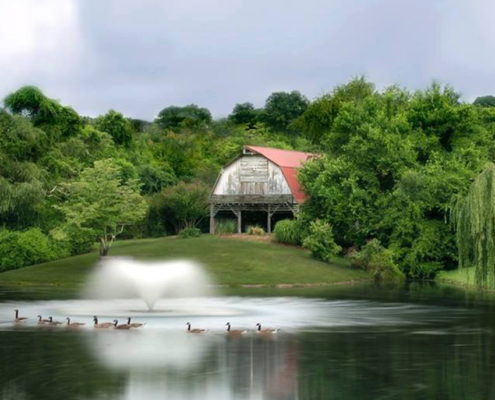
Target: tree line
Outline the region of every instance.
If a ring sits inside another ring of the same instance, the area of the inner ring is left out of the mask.
[[[99,242],[101,254],[107,254],[116,237],[135,238],[176,234],[184,228],[200,226],[207,214],[207,197],[221,166],[237,155],[246,144],[310,151],[321,155],[301,169],[299,178],[310,199],[301,208],[296,228],[302,244],[306,230],[313,229],[325,241],[332,236],[332,249],[343,254],[357,254],[368,248],[368,254],[380,254],[397,269],[411,277],[430,277],[441,269],[458,267],[459,243],[451,216],[456,204],[467,195],[471,184],[494,158],[495,108],[490,96],[479,98],[472,104],[464,102],[453,88],[434,83],[424,90],[413,92],[394,86],[380,90],[361,76],[311,101],[299,92],[277,92],[270,95],[261,109],[249,103],[238,103],[227,118],[214,119],[208,109],[197,105],[169,106],[160,111],[153,122],[128,118],[113,109],[95,118],[81,116],[73,109],[47,97],[40,89],[31,86],[23,87],[6,97],[0,117],[0,271],[12,268],[88,251]],[[324,249],[311,238],[306,240],[325,257]]]

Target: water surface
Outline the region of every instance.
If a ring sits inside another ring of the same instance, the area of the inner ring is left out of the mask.
[[[41,300],[22,293],[4,291],[0,297],[0,399],[113,399],[117,400],[158,399],[218,400],[239,399],[476,399],[484,400],[495,398],[495,338],[493,326],[495,320],[490,300],[479,303],[457,291],[447,298],[444,289],[424,286],[395,289],[367,287],[340,288],[336,291],[323,289],[307,297],[293,297],[290,291],[273,291],[272,296],[249,295],[199,299],[169,299],[160,301],[151,314],[142,302],[134,300],[107,301],[65,300]],[[128,315],[148,325],[140,331],[94,331],[90,320],[95,313],[104,321],[118,319],[123,322]],[[34,321],[37,314],[50,315],[61,321],[67,316],[87,324],[80,332],[60,328],[39,328]],[[270,336],[255,334],[256,322],[282,329],[278,334]],[[211,330],[205,335],[192,335],[185,332],[186,321]],[[26,324],[16,325],[11,322],[16,306],[30,319]],[[228,337],[224,331],[227,320],[235,329],[250,330],[240,337]]]

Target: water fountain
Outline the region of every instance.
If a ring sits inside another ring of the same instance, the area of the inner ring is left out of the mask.
[[[164,297],[198,297],[212,294],[211,281],[204,271],[201,266],[191,261],[149,262],[144,262],[122,257],[113,257],[102,260],[89,279],[84,291],[85,297],[97,299],[119,299],[138,298],[143,300],[151,312],[154,308],[157,301]]]

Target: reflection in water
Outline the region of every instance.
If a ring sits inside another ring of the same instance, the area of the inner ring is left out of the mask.
[[[85,336],[85,343],[99,364],[111,371],[124,373],[128,378],[119,399],[131,400],[156,398],[159,393],[161,398],[182,399],[296,399],[297,375],[297,346],[292,335],[273,337],[265,337],[254,333],[250,336],[239,338],[230,338],[221,333],[200,335],[189,334],[185,332],[157,331],[123,332],[103,331]]]

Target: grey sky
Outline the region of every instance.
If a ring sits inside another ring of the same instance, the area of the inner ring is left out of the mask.
[[[487,0],[148,0],[0,0],[0,98],[24,84],[36,84],[48,95],[74,107],[79,113],[94,116],[113,108],[131,117],[151,119],[165,106],[193,103],[207,107],[218,117],[228,115],[235,103],[249,101],[260,107],[272,91],[299,90],[311,99],[331,90],[335,85],[347,82],[352,76],[363,73],[380,87],[397,83],[412,90],[425,87],[434,79],[453,85],[469,101],[480,95],[495,93],[495,26],[492,22],[495,3]]]

